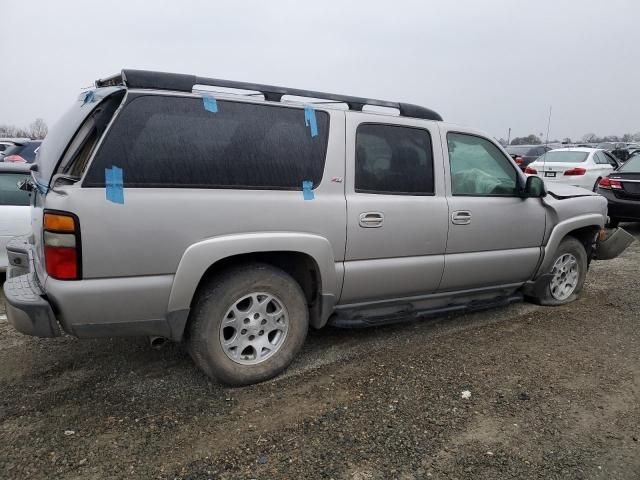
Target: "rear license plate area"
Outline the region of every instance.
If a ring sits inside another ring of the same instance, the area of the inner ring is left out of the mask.
[[[634,195],[640,195],[640,183],[630,182],[623,182],[622,184],[624,192],[626,193]]]
[[[556,172],[545,172],[544,175],[546,177],[556,177]]]

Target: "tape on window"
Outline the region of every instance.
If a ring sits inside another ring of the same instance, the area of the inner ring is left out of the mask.
[[[302,183],[303,195],[303,199],[306,200],[312,200],[316,197],[314,197],[313,186],[313,182],[309,180],[304,180]]]
[[[105,169],[105,176],[106,198],[109,201],[119,204],[124,204],[123,179],[123,169],[112,165],[112,168]]]
[[[218,109],[217,102],[215,98],[211,96],[203,96],[203,100],[204,108],[205,110],[213,113],[217,113]]]
[[[305,105],[304,109],[305,117],[305,126],[310,128],[311,137],[316,137],[318,134],[316,116],[314,107],[310,105]]]

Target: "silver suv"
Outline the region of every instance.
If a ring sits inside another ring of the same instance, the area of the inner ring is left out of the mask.
[[[20,187],[31,191],[31,235],[14,239],[7,247],[10,266],[5,289],[8,319],[19,332],[51,338],[66,333],[79,337],[142,335],[185,342],[196,364],[209,375],[229,384],[242,385],[269,379],[287,367],[303,345],[309,326],[361,327],[506,304],[525,298],[550,306],[570,302],[582,288],[591,258],[613,258],[628,245],[628,233],[618,229],[603,242],[607,203],[603,197],[582,189],[553,184],[548,193],[540,177],[526,177],[502,147],[483,133],[443,122],[437,112],[415,105],[167,73],[125,70],[119,74],[96,82],[96,88],[84,93],[43,142],[30,179]],[[371,105],[394,112],[370,112]],[[203,91],[203,86],[214,86],[219,92]],[[301,96],[317,103],[300,103]]]

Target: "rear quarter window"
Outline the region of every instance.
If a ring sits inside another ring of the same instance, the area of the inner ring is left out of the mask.
[[[18,182],[28,179],[26,174],[4,173],[0,172],[0,206],[28,206],[30,203],[30,197],[29,192],[25,191],[19,190],[17,186]]]
[[[319,185],[323,174],[327,142],[329,120],[327,112],[316,111],[318,135],[311,138],[310,130],[305,124],[304,109],[218,100],[218,111],[214,113],[204,110],[202,98],[193,98],[147,95],[134,99],[125,107],[108,133],[87,174],[84,186],[100,187],[105,185],[105,169],[114,165],[123,169],[124,185],[130,187],[237,188],[264,189],[301,189],[303,180],[311,180],[314,186]]]

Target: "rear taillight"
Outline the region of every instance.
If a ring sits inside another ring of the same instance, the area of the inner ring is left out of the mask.
[[[522,157],[518,156],[517,155],[514,159],[517,165],[521,165],[524,161],[524,159]]]
[[[569,170],[566,170],[564,173],[565,176],[575,176],[584,175],[586,172],[586,168],[577,167]]]
[[[17,163],[27,163],[27,162],[24,158],[19,155],[9,155],[5,157],[4,158],[4,162]]]
[[[529,166],[527,166],[524,171],[525,174],[530,174],[537,175],[537,173],[538,173],[536,169]]]
[[[606,177],[602,179],[601,179],[598,185],[600,188],[609,189],[620,189],[622,188],[622,184],[620,181],[616,180],[611,180],[610,178]]]
[[[76,280],[81,278],[80,262],[81,258],[79,223],[77,217],[69,213],[57,212],[45,212],[43,222],[43,235],[45,262],[47,272],[51,277],[61,280]]]

